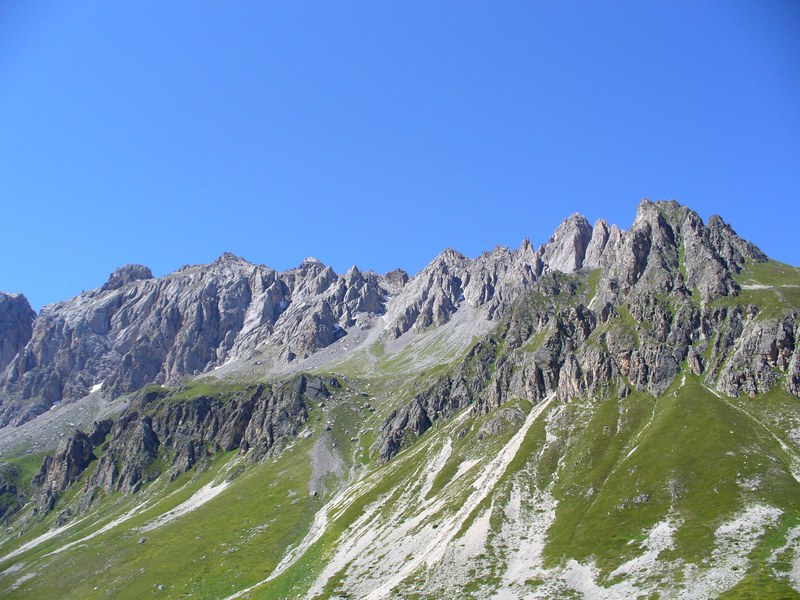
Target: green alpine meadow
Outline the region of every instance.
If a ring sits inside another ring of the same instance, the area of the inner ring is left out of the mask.
[[[538,248],[527,239],[517,248],[498,247],[473,259],[447,248],[416,276],[398,269],[382,275],[352,267],[342,275],[312,257],[282,273],[231,254],[157,278],[144,265],[123,265],[100,287],[34,312],[23,295],[0,294],[0,592],[3,598],[391,599],[712,598],[800,598],[800,269],[771,260],[717,215],[705,221],[679,202],[642,200],[628,229],[573,214]]]

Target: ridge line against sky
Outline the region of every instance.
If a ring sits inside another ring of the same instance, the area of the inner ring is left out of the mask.
[[[778,260],[800,265],[800,248],[796,243],[800,158],[800,3],[778,0],[769,3],[733,2],[406,3],[394,6],[364,2],[283,4],[244,1],[229,7],[197,2],[76,2],[48,8],[14,0],[0,6],[0,195],[4,202],[0,226],[0,291],[25,293],[35,308],[101,285],[108,273],[124,263],[142,263],[160,277],[187,263],[210,263],[225,250],[281,271],[312,255],[342,273],[352,264],[381,273],[399,267],[415,274],[448,245],[473,258],[498,244],[516,248],[525,236],[536,246],[545,242],[563,219],[576,212],[628,228],[640,198],[674,198],[706,219],[717,212],[742,236]]]

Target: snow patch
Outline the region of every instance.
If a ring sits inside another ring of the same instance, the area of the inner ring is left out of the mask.
[[[91,390],[90,388],[90,393],[95,393],[101,390],[104,382],[100,382],[92,386]]]

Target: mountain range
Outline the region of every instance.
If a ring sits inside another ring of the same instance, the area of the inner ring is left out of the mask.
[[[141,264],[119,267],[101,287],[34,312],[22,294],[0,294],[0,588],[4,597],[339,598],[473,598],[800,597],[800,270],[771,260],[716,215],[706,221],[676,201],[643,201],[628,230],[573,214],[537,250],[527,239],[516,249],[498,247],[472,260],[449,248],[413,277],[399,269],[382,275],[352,267],[342,275],[312,257],[283,273],[227,253],[211,264],[187,266],[158,279]]]

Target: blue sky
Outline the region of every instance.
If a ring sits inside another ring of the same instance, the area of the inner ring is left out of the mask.
[[[311,254],[342,272],[352,264],[382,272],[399,266],[414,273],[448,245],[472,257],[498,244],[516,247],[526,235],[537,246],[573,211],[629,227],[640,198],[675,198],[707,218],[716,212],[775,259],[800,265],[797,210],[800,188],[800,2],[748,2],[265,2],[143,1],[46,3],[8,0],[0,4],[0,290],[25,293],[36,308],[98,286],[121,263],[144,263],[160,276],[189,263],[209,262],[226,250],[282,270]]]

